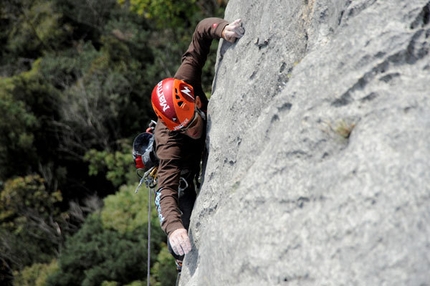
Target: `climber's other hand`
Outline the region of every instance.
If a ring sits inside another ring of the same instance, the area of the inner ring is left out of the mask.
[[[183,228],[174,231],[170,234],[169,239],[170,245],[176,254],[181,256],[186,254],[191,251],[191,245],[190,240],[187,233],[187,230]]]

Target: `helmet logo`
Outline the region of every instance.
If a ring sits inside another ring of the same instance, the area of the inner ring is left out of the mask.
[[[157,93],[159,101],[159,103],[162,107],[164,112],[171,107],[167,104],[167,102],[163,91],[163,87],[162,82],[159,82],[158,84]]]
[[[191,90],[187,87],[189,86],[184,86],[182,90],[180,91],[183,93],[187,95],[193,100],[194,100],[193,96],[191,94]]]

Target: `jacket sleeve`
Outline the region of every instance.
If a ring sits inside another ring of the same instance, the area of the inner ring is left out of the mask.
[[[157,174],[158,178],[158,190],[156,194],[155,202],[161,227],[166,234],[168,235],[175,230],[183,227],[181,216],[181,212],[178,203],[178,191],[181,169],[181,142],[171,134],[167,128],[159,120],[155,132],[156,150],[159,163]]]
[[[194,148],[194,143],[204,146],[204,137],[202,142],[189,142],[194,140],[188,140],[183,138],[184,136],[168,130],[159,120],[155,132],[156,150],[159,161],[158,176],[158,189],[155,201],[161,226],[164,232],[168,235],[175,230],[183,227],[179,205],[178,190],[181,171],[181,168],[189,162],[197,160],[197,165],[200,160],[202,148]],[[199,22],[193,34],[192,40],[187,50],[182,57],[182,63],[175,75],[175,78],[183,80],[192,85],[196,95],[204,96],[203,101],[207,100],[203,92],[201,85],[201,80],[202,70],[207,58],[211,46],[212,40],[221,38],[223,29],[229,22],[219,18],[208,18]]]
[[[191,42],[187,50],[183,55],[181,64],[174,77],[185,81],[193,86],[196,95],[204,95],[204,93],[201,84],[202,71],[209,53],[211,44],[214,39],[220,39],[222,36],[222,32],[228,24],[228,22],[220,18],[206,18],[198,23],[192,37]]]
[[[155,130],[155,139],[157,156],[159,160],[158,173],[158,190],[156,194],[155,204],[157,209],[161,227],[168,236],[175,230],[180,228],[184,228],[182,221],[181,211],[179,207],[179,203],[178,190],[181,173],[185,171],[191,174],[197,174],[200,168],[200,164],[205,142],[205,137],[195,140],[181,134],[169,131],[159,120]]]

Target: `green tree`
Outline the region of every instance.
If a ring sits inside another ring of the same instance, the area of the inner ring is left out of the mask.
[[[118,149],[118,141],[133,128],[137,129],[138,124],[149,120],[148,114],[149,106],[143,99],[143,94],[138,93],[141,77],[140,73],[141,64],[130,56],[128,47],[115,38],[107,37],[102,40],[106,45],[99,51],[95,50],[93,46],[83,42],[82,51],[71,52],[61,57],[45,57],[42,67],[42,73],[58,86],[64,86],[58,108],[62,120],[57,123],[59,129],[62,147],[64,151],[77,158],[81,158],[88,151],[92,148],[110,151]],[[132,126],[125,125],[129,122]]]
[[[32,131],[39,125],[37,118],[32,114],[27,111],[25,102],[15,99],[13,95],[13,90],[15,86],[12,79],[8,78],[4,79],[0,78],[0,112],[2,115],[2,119],[0,123],[0,181],[4,180],[17,170],[20,167],[27,166],[25,156],[19,156],[19,154],[30,154],[34,153],[33,143],[34,139],[34,135]]]
[[[1,43],[0,46],[0,57],[1,75],[6,76],[12,76],[28,69],[34,60],[41,56],[46,52],[58,49],[58,45],[62,43],[65,35],[64,30],[59,25],[61,18],[61,14],[56,11],[52,1],[36,0],[10,0],[4,1],[0,4],[0,14],[2,28],[0,32]]]
[[[7,181],[0,195],[0,225],[2,230],[2,234],[0,244],[0,252],[2,257],[14,263],[15,268],[22,268],[33,263],[49,261],[59,253],[63,239],[63,230],[67,231],[68,225],[63,216],[54,205],[62,201],[61,193],[58,191],[50,193],[46,189],[43,179],[36,175],[33,176],[19,177]]]
[[[167,28],[172,28],[177,29],[178,27],[191,26],[197,21],[199,21],[202,17],[217,16],[222,14],[228,1],[220,0],[213,0],[209,1],[205,0],[187,0],[183,1],[173,0],[132,0],[128,1],[124,0],[117,0],[122,5],[127,5],[130,10],[149,19],[153,19],[157,26],[162,29]]]
[[[34,45],[39,52],[30,55],[44,55],[39,59],[29,57],[29,70],[15,75],[3,89],[7,91],[3,101],[12,118],[22,116],[16,120],[4,122],[5,136],[0,139],[0,150],[4,151],[0,158],[0,180],[4,180],[13,175],[24,175],[35,171],[42,175],[50,186],[59,185],[66,199],[81,199],[87,195],[97,193],[101,196],[114,192],[113,186],[105,177],[103,173],[93,177],[88,177],[88,167],[82,156],[92,149],[112,153],[121,148],[120,142],[140,131],[149,121],[150,104],[146,97],[151,88],[147,82],[152,81],[145,71],[145,66],[152,64],[150,51],[147,47],[146,24],[141,18],[117,6],[115,1],[103,1],[96,5],[87,1],[50,1],[50,6],[55,13],[57,28],[62,34],[50,33],[54,38],[43,38],[52,43],[49,49],[43,49],[43,45]],[[38,11],[37,0],[31,6],[29,1],[9,1],[5,11],[14,11],[15,18],[9,17],[11,23],[22,16],[23,7],[30,7],[34,14]],[[25,25],[17,25],[14,37],[24,34]],[[12,53],[12,40],[18,40],[11,36],[4,51]],[[14,51],[13,56],[18,57],[26,51]]]
[[[49,263],[41,264],[43,263],[36,263],[30,266],[24,268],[21,272],[15,271],[15,275],[14,284],[22,286],[46,286],[46,280],[49,275],[58,271],[58,266],[56,258]]]
[[[153,57],[148,44],[149,27],[143,19],[115,5],[116,1],[109,1],[98,6],[90,5],[88,1],[78,1],[74,2],[58,0],[57,5],[63,11],[68,25],[74,27],[76,31],[71,35],[73,39],[70,46],[59,52],[46,54],[43,59],[41,67],[41,72],[46,79],[62,93],[58,108],[61,118],[58,124],[61,133],[57,136],[61,139],[62,150],[79,159],[90,149],[113,151],[119,149],[118,140],[132,136],[148,123],[152,116],[150,104],[147,99],[152,87],[153,80],[148,72],[148,66],[152,65]],[[81,31],[81,25],[87,27],[86,34]],[[87,40],[88,33],[95,36]]]
[[[62,38],[62,30],[58,28],[58,21],[61,15],[53,10],[53,3],[49,1],[43,1],[37,0],[31,1],[25,0],[23,1],[9,1],[9,3],[14,3],[17,13],[17,17],[13,26],[13,28],[9,33],[8,50],[18,52],[24,54],[35,51],[49,51],[55,49],[54,45],[58,42],[58,38]]]
[[[101,217],[104,228],[113,229],[121,233],[131,232],[145,225],[147,226],[148,220],[148,207],[151,207],[151,227],[154,228],[156,233],[161,233],[156,209],[153,206],[153,194],[151,202],[149,199],[149,190],[143,185],[136,194],[134,186],[124,186],[114,195],[110,195],[104,199],[104,206],[101,212]],[[150,202],[151,206],[147,206]],[[165,241],[164,237],[161,241]]]
[[[100,214],[96,213],[89,216],[78,233],[68,239],[59,259],[60,271],[48,278],[48,285],[101,285],[103,281],[115,281],[123,285],[134,281],[146,279],[147,263],[147,216],[142,214],[142,208],[147,193],[135,194],[133,188],[124,188],[116,195],[112,195],[105,199],[105,206]],[[158,225],[157,219],[154,218],[151,234],[152,241],[151,247],[151,261],[154,263],[160,250],[160,242],[165,241],[165,237]]]
[[[151,269],[151,273],[155,281],[155,286],[165,286],[174,285],[174,281],[176,280],[177,276],[175,261],[173,257],[169,252],[166,244],[163,244],[160,252],[157,257],[157,261]]]
[[[130,10],[149,19],[154,19],[159,28],[171,28],[183,26],[185,21],[189,26],[199,10],[195,0],[176,1],[174,0],[132,0],[127,2],[130,8]],[[119,0],[119,4],[126,4],[126,0]]]

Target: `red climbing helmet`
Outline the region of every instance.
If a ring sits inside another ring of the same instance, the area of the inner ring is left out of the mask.
[[[153,109],[159,119],[165,124],[167,128],[173,131],[176,131],[187,126],[194,116],[195,112],[195,98],[192,86],[181,80],[172,78],[166,78],[158,83],[153,89],[151,97],[151,101]]]

